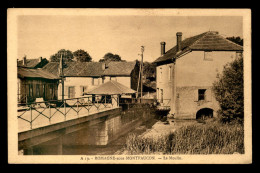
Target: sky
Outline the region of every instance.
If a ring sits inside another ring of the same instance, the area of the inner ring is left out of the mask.
[[[220,35],[227,37],[232,36],[239,36],[243,39],[242,22],[242,17],[236,16],[175,16],[150,16],[130,15],[126,16],[122,15],[114,16],[64,15],[21,15],[17,17],[18,25],[17,31],[18,47],[18,60],[25,56],[29,59],[41,57],[49,59],[51,55],[55,54],[61,49],[67,49],[73,52],[79,49],[83,49],[89,53],[93,61],[99,61],[105,54],[109,52],[120,55],[123,60],[132,61],[139,59],[140,61],[141,46],[145,46],[144,55],[144,61],[152,62],[160,56],[160,42],[166,42],[166,51],[176,45],[176,32],[183,32],[183,39],[208,31],[218,31]]]

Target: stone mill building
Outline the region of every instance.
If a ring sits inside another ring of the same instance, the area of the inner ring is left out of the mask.
[[[232,61],[237,57],[242,55],[243,47],[226,39],[217,32],[210,31],[182,40],[182,32],[176,32],[176,45],[165,53],[165,42],[161,42],[161,56],[155,60],[156,66],[156,79],[157,97],[158,101],[162,107],[164,106],[170,108],[170,114],[178,119],[195,119],[200,117],[203,115],[212,117],[216,116],[216,112],[219,107],[219,105],[215,98],[212,90],[213,82],[217,80],[218,74],[222,72],[224,65]]]

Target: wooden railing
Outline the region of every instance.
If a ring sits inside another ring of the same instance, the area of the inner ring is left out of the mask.
[[[160,109],[166,109],[166,110],[170,109],[170,108],[171,104],[170,106],[171,100],[172,99],[166,99],[160,100],[162,99],[157,99],[157,108]]]

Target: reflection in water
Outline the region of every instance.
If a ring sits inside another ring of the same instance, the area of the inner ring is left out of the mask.
[[[68,134],[59,139],[55,139],[39,145],[33,147],[33,155],[57,155],[58,151],[62,151],[62,155],[109,155],[116,154],[120,153],[120,150],[124,148],[127,137],[129,133],[133,133],[140,134],[144,132],[151,127],[157,120],[154,119],[155,112],[149,107],[144,108],[140,106],[138,108],[134,107],[126,110],[117,115],[113,115],[102,119],[102,121],[96,124],[88,126],[85,128],[80,130],[73,133]]]

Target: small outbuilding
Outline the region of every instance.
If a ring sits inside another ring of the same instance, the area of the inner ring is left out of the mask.
[[[37,99],[35,98],[41,98],[45,101],[50,100],[56,100],[57,98],[57,92],[59,81],[60,78],[48,72],[41,69],[34,69],[23,67],[18,67],[18,103],[22,103],[33,102]]]
[[[93,97],[92,96],[92,101],[94,101],[93,99],[98,100],[96,99],[103,100],[105,99],[101,98],[104,97],[106,94],[106,100],[105,98],[106,102],[107,100],[116,101],[118,102],[120,97],[123,95],[132,95],[136,93],[136,91],[127,87],[120,83],[112,80],[101,85],[90,91],[85,93],[87,95],[92,95]]]

